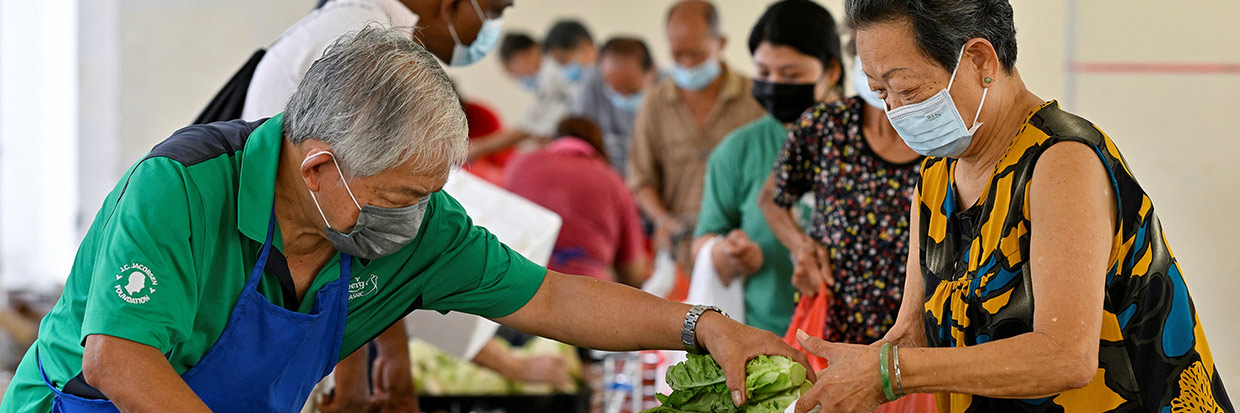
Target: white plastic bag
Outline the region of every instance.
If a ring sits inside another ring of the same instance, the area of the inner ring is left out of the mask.
[[[733,281],[730,286],[724,286],[718,274],[713,261],[711,251],[723,238],[716,237],[706,241],[702,246],[695,261],[694,268],[691,278],[686,303],[692,304],[713,305],[721,308],[729,314],[733,319],[745,323],[744,282],[740,279]]]
[[[655,256],[652,275],[642,284],[642,290],[653,295],[666,298],[672,291],[675,286],[676,278],[676,264],[669,250],[664,249],[660,249]]]

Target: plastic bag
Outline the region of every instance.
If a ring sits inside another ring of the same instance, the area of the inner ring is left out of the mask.
[[[826,323],[828,319],[828,311],[832,294],[829,288],[824,284],[818,294],[811,297],[802,297],[797,304],[787,331],[784,337],[784,341],[794,348],[806,353],[813,370],[820,371],[827,368],[828,364],[826,359],[807,352],[800,344],[796,334],[799,329],[812,337],[820,338],[824,337]]]
[[[655,255],[653,270],[650,277],[642,284],[642,290],[653,295],[667,298],[673,290],[676,284],[677,270],[675,262],[670,252],[665,249],[661,249]]]
[[[812,368],[816,371],[821,371],[829,367],[826,359],[807,352],[800,344],[796,336],[797,329],[801,330],[813,337],[824,338],[826,325],[829,318],[828,309],[832,300],[832,292],[825,284],[817,295],[810,297],[802,297],[794,311],[792,320],[784,337],[785,342],[793,347],[806,353]],[[909,394],[893,402],[886,403],[878,407],[875,413],[933,413],[938,411],[934,395],[930,394]]]
[[[702,246],[699,252],[694,265],[687,296],[685,303],[692,304],[713,305],[721,308],[728,313],[731,318],[741,323],[745,323],[745,309],[743,280],[737,279],[729,286],[724,286],[720,279],[711,256],[711,250],[722,238],[716,237],[706,241]]]

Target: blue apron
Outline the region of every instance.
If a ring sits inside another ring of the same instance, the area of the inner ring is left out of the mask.
[[[322,287],[315,296],[315,303],[310,313],[298,313],[275,305],[258,292],[257,286],[267,262],[276,222],[273,213],[265,243],[255,266],[232,312],[228,323],[217,341],[198,363],[183,374],[182,378],[207,406],[217,412],[251,411],[294,412],[301,410],[314,386],[331,371],[338,360],[348,309],[348,283],[350,279],[352,256],[341,254],[340,278]],[[62,392],[49,382],[39,359],[39,366],[45,382],[54,392],[53,412],[119,412],[111,401],[90,399]]]

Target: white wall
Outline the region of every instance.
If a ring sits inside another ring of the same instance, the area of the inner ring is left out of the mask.
[[[73,73],[77,62],[77,3],[73,0],[48,0],[32,2],[6,0],[0,3],[0,231],[0,284],[5,288],[20,288],[53,291],[66,277],[75,249],[69,246],[76,244],[76,210],[78,202],[77,162],[77,80]]]

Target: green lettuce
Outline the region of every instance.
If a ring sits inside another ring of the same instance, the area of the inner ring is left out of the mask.
[[[691,355],[684,361],[668,368],[666,379],[673,391],[670,395],[657,394],[661,406],[642,413],[781,413],[794,403],[803,391],[811,386],[806,380],[806,370],[802,365],[782,356],[759,356],[752,359],[746,364],[746,391],[749,401],[741,407],[734,406],[721,368],[710,355]]]

